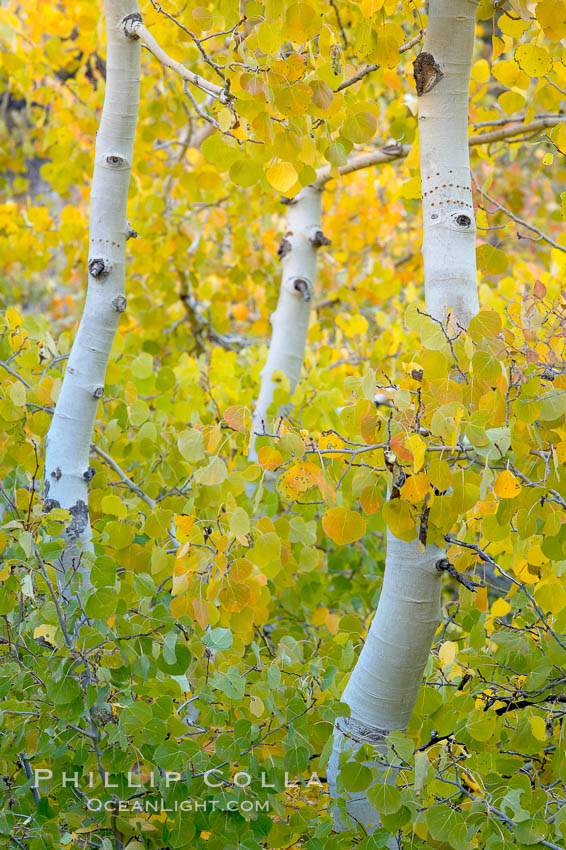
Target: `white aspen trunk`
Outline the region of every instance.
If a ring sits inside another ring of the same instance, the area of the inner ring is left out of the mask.
[[[415,61],[415,76],[419,98],[419,133],[423,203],[423,255],[427,309],[434,318],[443,319],[450,313],[455,325],[465,327],[478,308],[475,249],[475,228],[472,201],[467,132],[469,82],[474,40],[477,0],[430,0],[428,25],[423,51]],[[385,572],[380,600],[366,640],[341,700],[349,705],[351,714],[335,723],[334,746],[327,769],[331,797],[336,797],[340,750],[355,752],[365,743],[376,752],[376,762],[388,752],[384,739],[393,730],[405,730],[410,720],[441,611],[441,579],[435,563],[445,555],[441,548],[398,540],[388,530]],[[371,832],[379,825],[379,813],[370,805],[365,792],[348,795],[347,814]],[[387,781],[395,782],[395,771],[388,772]],[[388,846],[395,849],[399,842],[392,838]],[[336,827],[345,828],[337,813]],[[387,769],[374,763],[382,776]]]
[[[442,320],[450,309],[455,324],[465,327],[479,309],[475,250],[476,234],[472,196],[468,139],[468,104],[469,82],[474,40],[477,0],[438,0],[430,3],[429,20],[423,51],[414,63],[418,92],[428,86],[432,87],[419,96],[419,138],[422,192],[423,234],[422,250],[424,266],[426,307],[432,316]]]
[[[303,362],[317,271],[317,248],[331,243],[323,234],[321,226],[321,206],[322,190],[308,185],[293,199],[288,201],[287,230],[283,237],[278,251],[282,264],[282,278],[279,298],[276,310],[271,316],[272,334],[267,361],[261,373],[261,386],[253,417],[253,425],[248,457],[251,461],[257,459],[255,435],[269,432],[268,410],[273,400],[275,385],[272,374],[280,369],[289,379],[291,392],[293,392],[299,380]]]
[[[133,234],[127,222],[126,209],[139,101],[141,45],[131,26],[140,20],[137,0],[105,0],[107,43],[106,88],[103,110],[96,141],[95,159],[90,201],[90,212],[87,296],[80,324],[71,351],[50,429],[46,438],[44,491],[46,511],[59,506],[70,511],[72,520],[65,532],[66,547],[59,566],[64,572],[72,565],[81,572],[85,586],[90,585],[87,571],[80,567],[80,550],[92,550],[88,503],[88,486],[93,473],[88,461],[98,402],[103,396],[107,364],[121,314],[126,309],[125,286],[126,241]]]

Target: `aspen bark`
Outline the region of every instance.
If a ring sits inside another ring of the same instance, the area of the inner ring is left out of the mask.
[[[478,309],[475,249],[475,227],[472,200],[467,131],[469,82],[474,40],[477,0],[431,0],[424,49],[415,61],[415,77],[419,99],[419,132],[423,210],[423,257],[427,311],[436,319],[449,319],[457,326],[465,327]],[[350,717],[336,720],[333,749],[327,769],[331,797],[337,796],[340,752],[344,749],[354,753],[365,743],[375,751],[377,772],[385,773],[378,760],[388,751],[384,739],[393,730],[406,730],[415,704],[434,635],[440,620],[441,578],[435,565],[445,552],[432,544],[423,548],[418,542],[403,542],[388,532],[384,581],[378,607],[364,645],[341,700],[350,706]],[[379,814],[369,803],[366,792],[348,795],[347,814],[371,832],[379,825]],[[387,781],[395,781],[395,771],[388,772]],[[389,847],[398,847],[397,839],[391,839]],[[345,827],[337,815],[337,827]]]
[[[323,235],[321,224],[321,207],[322,189],[311,186],[305,188],[293,199],[288,201],[287,228],[278,251],[282,264],[282,280],[277,308],[271,317],[272,333],[267,361],[261,373],[261,385],[253,417],[253,425],[248,456],[250,460],[256,460],[256,435],[269,431],[268,412],[274,397],[275,384],[272,374],[280,370],[288,377],[292,393],[298,383],[303,362],[313,297],[315,288],[317,264],[317,251],[320,246],[329,244],[329,240]]]
[[[71,566],[80,572],[85,586],[89,585],[88,571],[80,565],[80,550],[92,550],[88,502],[88,485],[94,473],[89,463],[90,446],[99,400],[103,398],[106,369],[120,317],[126,308],[125,285],[126,241],[133,234],[127,221],[126,210],[140,92],[140,71],[141,45],[131,26],[140,21],[137,0],[104,0],[107,38],[107,70],[105,99],[96,141],[94,169],[90,199],[88,274],[88,288],[82,317],[70,354],[62,386],[46,441],[44,490],[46,511],[58,506],[67,509],[73,517],[65,532],[66,546],[59,567],[64,572]]]

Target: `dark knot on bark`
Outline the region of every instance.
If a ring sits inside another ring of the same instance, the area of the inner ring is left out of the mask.
[[[287,256],[292,250],[292,246],[290,241],[285,235],[281,240],[280,244],[277,250],[277,254],[280,260],[283,260],[285,256]]]
[[[139,36],[136,31],[135,26],[136,23],[142,23],[142,15],[138,12],[134,12],[124,17],[121,23],[122,29],[126,37],[133,40],[139,40]]]
[[[421,52],[414,61],[413,66],[413,70],[416,86],[416,90],[419,97],[431,91],[443,77],[443,73],[440,67],[436,62],[432,54],[425,52]]]
[[[126,297],[122,295],[118,295],[111,301],[113,309],[117,312],[120,313],[126,311],[127,301]]]
[[[312,245],[316,248],[332,244],[331,241],[323,234],[322,230],[318,230],[310,240]]]
[[[90,275],[95,278],[102,278],[107,277],[111,270],[112,264],[108,258],[93,258],[89,260],[88,267]]]
[[[311,298],[309,286],[308,282],[302,278],[296,278],[293,283],[293,287],[296,292],[300,293],[303,297],[305,302],[310,302]]]
[[[436,570],[441,573],[446,572],[453,578],[469,590],[474,592],[479,588],[483,586],[482,584],[474,581],[470,578],[458,572],[452,563],[446,558],[440,558],[435,564]]]

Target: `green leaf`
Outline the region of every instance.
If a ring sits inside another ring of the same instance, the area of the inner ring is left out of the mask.
[[[191,463],[195,463],[202,459],[205,455],[203,435],[200,430],[194,429],[182,431],[179,435],[177,443],[179,451],[184,458]]]
[[[373,776],[371,769],[365,765],[353,760],[346,763],[341,769],[340,773],[345,790],[352,792],[358,792],[367,789],[371,784]]]
[[[393,814],[398,811],[402,804],[401,794],[398,788],[394,785],[382,781],[372,786],[367,792],[367,798],[371,805],[379,812],[386,815]]]

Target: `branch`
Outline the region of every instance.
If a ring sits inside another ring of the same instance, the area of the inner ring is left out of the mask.
[[[24,753],[20,753],[20,759],[24,768],[26,776],[28,780],[32,780],[32,784],[30,788],[36,807],[40,805],[40,795],[37,787],[33,783],[34,776],[29,762]]]
[[[483,586],[481,583],[476,582],[472,579],[458,572],[452,563],[445,558],[442,558],[436,562],[435,566],[438,572],[443,572],[445,571],[458,582],[471,591],[474,592]]]
[[[342,82],[334,92],[339,92],[348,87],[356,83],[372,72],[380,68],[380,65],[376,64],[372,64],[364,67],[352,77]],[[399,47],[399,54],[402,54],[420,42],[425,34],[425,30],[421,29],[417,35]]]
[[[547,630],[561,647],[566,651],[566,646],[560,639],[553,630],[546,619],[542,610],[537,603],[532,595],[523,583],[502,569],[496,561],[478,545],[459,540],[448,534],[444,538],[449,544],[463,547],[475,551],[483,562],[491,564],[495,568],[506,578],[522,590],[529,600]]]
[[[102,449],[92,443],[91,445],[92,450],[102,458],[121,478],[128,488],[138,495],[151,509],[155,509],[157,503],[150,497],[127,475],[113,458]]]
[[[32,388],[30,384],[18,373],[14,370],[4,361],[0,361],[0,367],[4,368],[11,375],[18,380],[28,389]]]
[[[163,50],[155,39],[140,21],[133,21],[130,25],[130,30],[133,36],[142,39],[146,47],[155,57],[162,64],[175,72],[183,79],[191,83],[206,93],[214,95],[220,98],[221,102],[223,97],[229,99],[226,89],[209,81],[197,74],[191,71],[181,63],[173,59],[167,54]]]
[[[474,177],[472,176],[473,181],[477,191],[500,211],[519,224],[538,235],[540,239],[546,242],[556,249],[566,253],[566,247],[561,245],[554,240],[537,227],[529,223],[523,219],[517,216],[480,188]]]
[[[391,144],[374,152],[353,157],[343,166],[337,168],[338,175],[342,175],[383,163],[405,158],[411,149],[411,145]],[[469,136],[469,146],[476,146],[536,131],[560,123],[562,116],[546,117],[527,124],[516,124],[493,131]],[[320,190],[324,189],[326,183],[332,179],[332,167],[328,165],[319,169],[317,173],[317,179],[312,185]],[[530,226],[520,219],[514,219],[520,223],[539,233],[538,229]],[[553,246],[565,251],[566,249],[556,243],[552,242]]]
[[[194,32],[190,30],[175,17],[161,7],[161,5],[153,0],[151,0],[152,5],[157,12],[165,16],[190,36],[205,62],[211,66],[220,77],[224,80],[225,76],[220,65],[213,61],[202,46],[203,39],[199,39]],[[240,22],[227,32],[233,33],[238,26]]]
[[[564,120],[564,116],[546,116],[535,120],[527,124],[519,123],[514,123],[506,127],[481,134],[471,135],[469,141],[470,145],[488,143],[523,134],[527,134],[536,132],[542,129],[555,126]]]
[[[410,145],[391,144],[379,150],[354,157],[345,164],[337,169],[339,175],[345,175],[369,167],[398,159],[406,158],[410,150]],[[329,165],[318,169],[316,181],[312,184],[314,188],[322,190],[332,177],[332,167]]]

